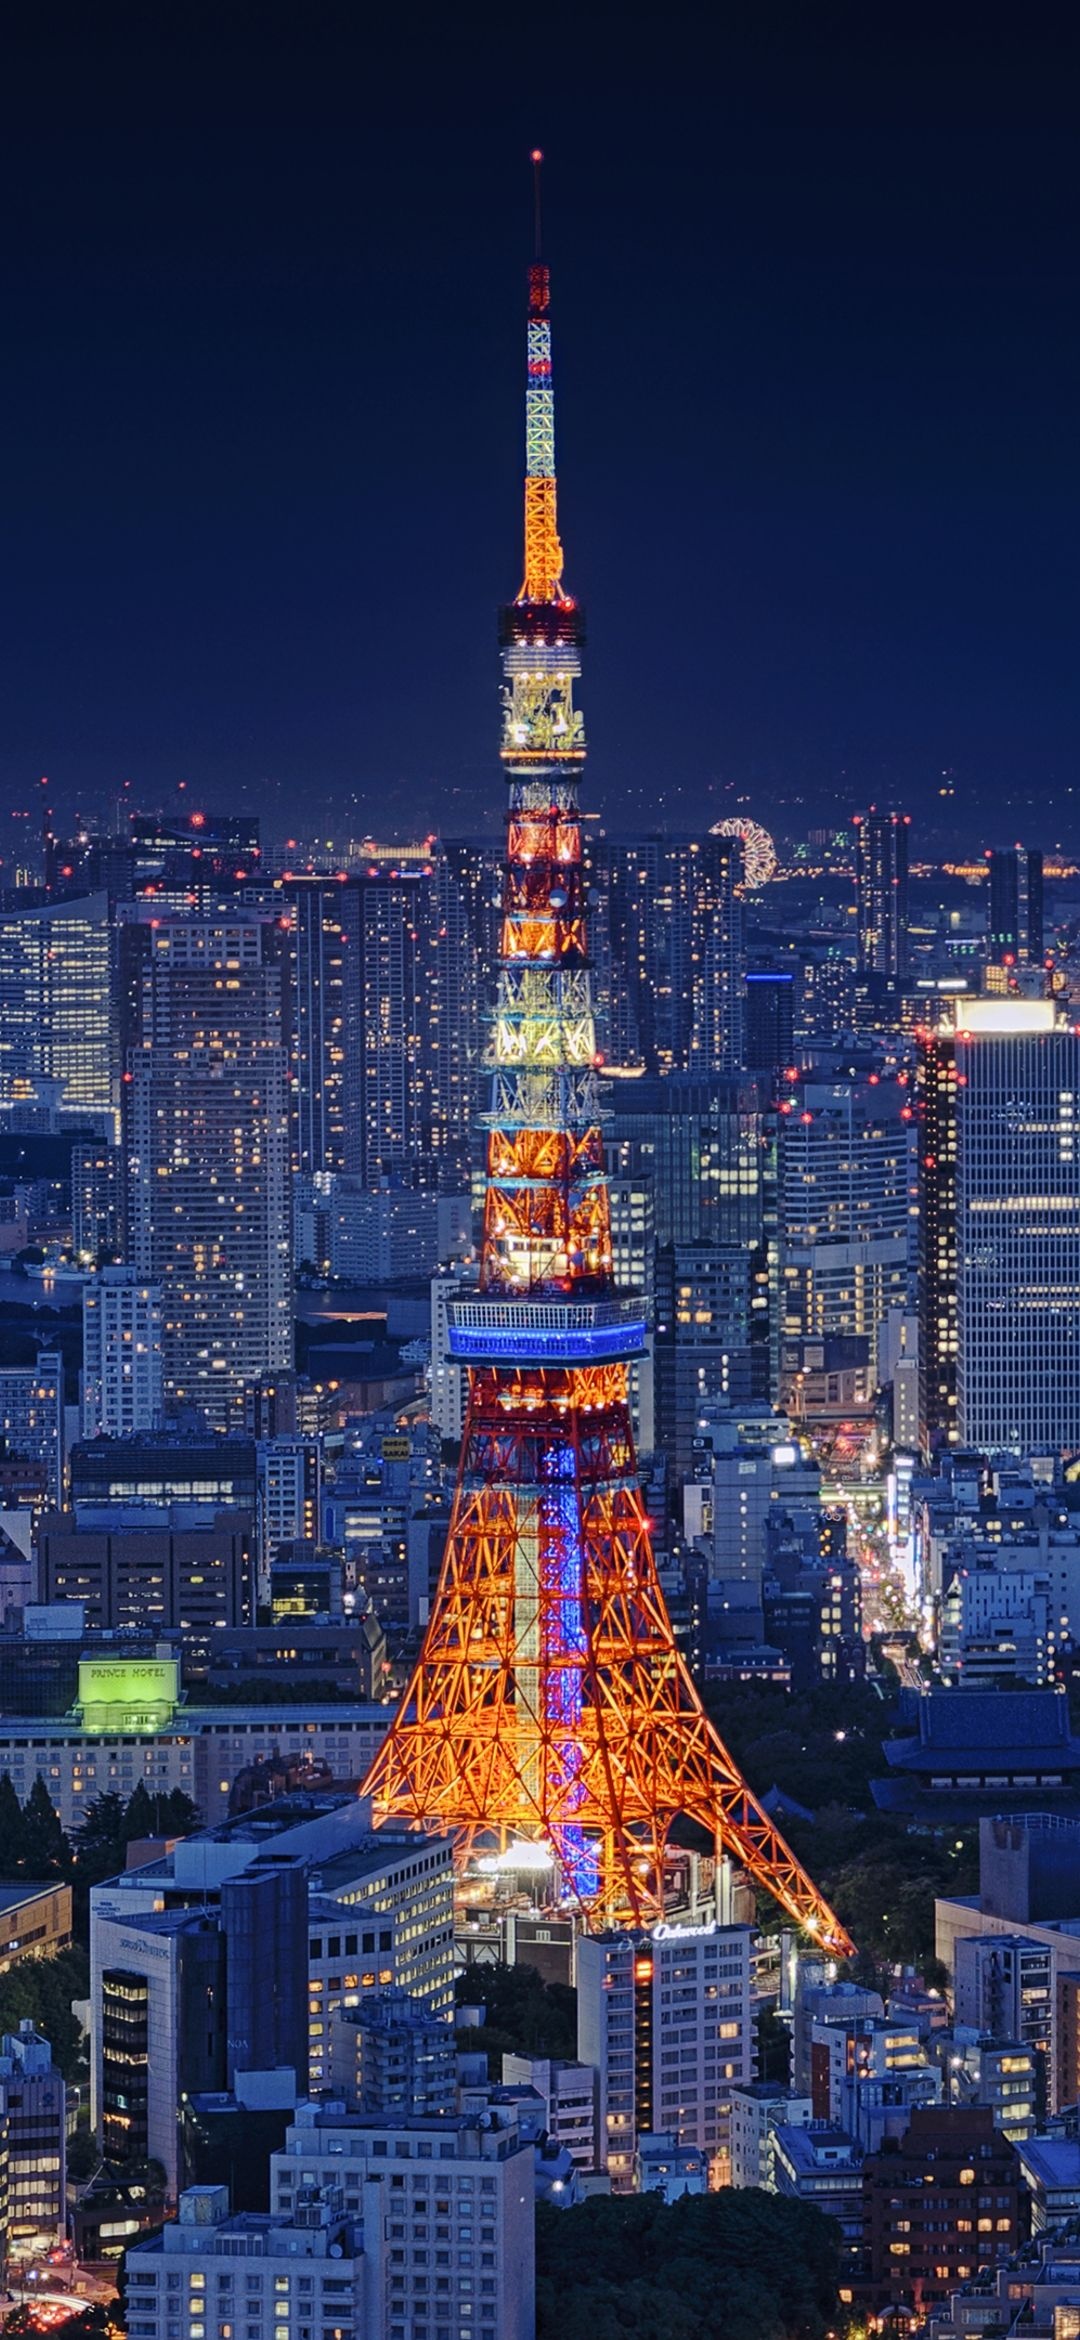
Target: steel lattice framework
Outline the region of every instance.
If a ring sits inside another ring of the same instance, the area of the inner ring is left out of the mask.
[[[557,527],[548,271],[537,261],[529,275],[525,581],[501,620],[504,678],[503,754],[510,790],[498,995],[492,1030],[483,1242],[479,1291],[451,1308],[451,1352],[469,1366],[470,1394],[461,1465],[441,1576],[419,1662],[365,1786],[379,1819],[454,1830],[464,1851],[522,1839],[547,1845],[557,1869],[556,1890],[597,1922],[642,1923],[662,1914],[663,1856],[677,1814],[696,1821],[822,1945],[844,1954],[851,1943],[745,1783],[706,1715],[672,1636],[641,1499],[627,1398],[627,1363],[646,1343],[645,1316],[633,1299],[615,1292],[597,1082],[577,776],[585,741],[573,698],[584,634],[581,609],[564,590]]]

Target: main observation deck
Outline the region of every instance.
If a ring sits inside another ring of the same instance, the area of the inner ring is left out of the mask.
[[[476,1366],[561,1366],[625,1361],[644,1353],[648,1328],[645,1308],[640,1295],[629,1294],[595,1301],[549,1298],[533,1300],[480,1296],[451,1302],[449,1309],[449,1352],[456,1362]]]

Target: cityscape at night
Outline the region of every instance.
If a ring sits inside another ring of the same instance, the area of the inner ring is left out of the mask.
[[[974,52],[958,10],[930,29],[854,16],[614,27],[586,9],[561,95],[522,21],[363,25],[347,7],[249,9],[29,20],[8,38],[9,605],[0,745],[0,2339],[143,2340],[1075,2340],[1080,2327],[1080,849],[1074,502],[1076,45],[1063,10]]]

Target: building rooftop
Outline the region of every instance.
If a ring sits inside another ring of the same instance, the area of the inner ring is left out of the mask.
[[[0,1917],[45,1895],[51,1895],[65,1889],[63,1879],[55,1878],[38,1881],[28,1881],[18,1884],[0,1883]]]
[[[872,1783],[875,1802],[881,1810],[905,1809],[930,1782],[945,1781],[962,1795],[966,1787],[977,1799],[992,1787],[996,1795],[1026,1794],[1028,1800],[1041,1775],[1049,1775],[1075,1793],[1080,1772],[1080,1741],[1070,1733],[1067,1697],[1058,1691],[979,1691],[939,1688],[915,1700],[915,1731],[886,1742],[883,1751],[892,1778]],[[928,1800],[941,1796],[936,1786]]]
[[[183,1706],[161,1729],[92,1734],[97,1744],[124,1741],[140,1744],[167,1737],[190,1738],[194,1734],[242,1732],[251,1729],[280,1732],[316,1722],[323,1726],[380,1726],[388,1731],[394,1710],[383,1703],[359,1701],[346,1703],[314,1701],[310,1705],[274,1704]],[[88,1734],[83,1723],[70,1717],[0,1716],[0,1737],[7,1741],[18,1740],[45,1745],[62,1744],[73,1739],[85,1744]]]
[[[798,2176],[809,2176],[834,2168],[856,2172],[861,2170],[863,2155],[862,2147],[850,2133],[829,2123],[811,2123],[805,2126],[778,2125],[774,2131],[775,2145]]]
[[[1065,2187],[1080,2189],[1080,2138],[1068,2137],[1036,2136],[1022,2141],[1018,2146],[1025,2177],[1032,2190],[1053,2190]]]
[[[362,1882],[365,1877],[378,1875],[391,1862],[409,1853],[442,1851],[450,1855],[450,1838],[426,1834],[419,1836],[413,1831],[386,1827],[372,1833],[368,1840],[342,1850],[318,1864],[317,1876],[313,1880],[314,1888],[333,1900],[343,1887]]]

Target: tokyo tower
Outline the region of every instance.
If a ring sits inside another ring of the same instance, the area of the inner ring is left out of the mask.
[[[420,1656],[391,1729],[364,1784],[377,1818],[455,1832],[464,1855],[522,1840],[546,1848],[553,1865],[552,1897],[574,1902],[591,1923],[644,1923],[663,1915],[663,1850],[677,1814],[693,1820],[823,1946],[846,1955],[851,1942],[748,1788],[705,1714],[672,1634],[643,1511],[627,1399],[628,1362],[644,1349],[647,1325],[639,1302],[615,1292],[599,1101],[577,785],[586,745],[574,694],[584,637],[583,612],[565,588],[557,518],[548,268],[537,258],[528,278],[524,582],[501,616],[503,760],[510,790],[497,993],[491,1045],[482,1254],[478,1293],[451,1306],[451,1354],[469,1368],[469,1398],[459,1474],[443,1566]]]

